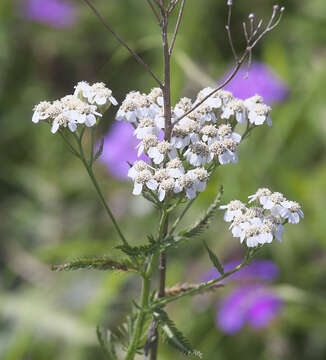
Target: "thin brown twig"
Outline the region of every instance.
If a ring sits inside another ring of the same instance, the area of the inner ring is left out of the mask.
[[[149,6],[151,7],[152,11],[158,22],[159,25],[161,22],[161,20],[158,13],[152,3],[152,0],[146,0]]]
[[[227,33],[229,43],[235,60],[237,61],[238,58],[234,45],[231,33],[231,26],[232,8],[232,2],[231,2],[229,3],[228,4],[228,14],[227,25],[225,26]]]
[[[195,110],[201,105],[209,98],[213,95],[219,90],[221,89],[229,83],[234,77],[237,73],[241,66],[244,62],[249,52],[250,48],[247,48],[242,56],[237,62],[233,70],[229,76],[222,84],[218,86],[214,89],[206,96],[199,102],[188,111],[174,121],[173,126],[174,126],[182,119],[191,113]]]
[[[283,6],[280,10],[280,14],[279,17],[275,23],[273,24],[272,24],[275,18],[278,8],[278,6],[274,6],[273,11],[273,13],[269,22],[265,29],[257,38],[251,45],[252,48],[260,41],[262,37],[272,30],[277,26],[278,26],[282,18],[285,8]]]
[[[261,39],[266,34],[277,26],[280,22],[285,9],[283,6],[280,10],[280,15],[276,22],[273,24],[276,14],[278,10],[278,6],[274,6],[272,15],[266,27],[256,39],[251,44],[251,39],[248,35],[245,22],[243,25],[244,33],[247,43],[247,45],[240,59],[238,59],[236,63],[232,72],[223,83],[215,88],[211,92],[195,105],[188,111],[178,118],[173,122],[173,127],[182,119],[191,113],[195,110],[201,105],[209,98],[225,86],[233,79],[249,54],[250,59],[251,57],[251,51],[257,44]],[[260,21],[254,34],[257,33],[258,29],[262,26],[262,21]]]
[[[164,67],[164,84],[162,90],[163,93],[164,111],[165,124],[164,129],[164,138],[166,141],[170,141],[172,129],[171,119],[172,119],[171,103],[170,84],[170,59],[168,37],[168,16],[164,10],[162,12],[162,39],[163,45]]]
[[[91,0],[84,0],[84,1],[94,13],[105,27],[109,30],[114,37],[123,45],[136,60],[137,62],[141,64],[152,77],[159,85],[161,87],[163,86],[162,82],[158,78],[152,71],[150,68],[144,61],[133,49],[129,47],[125,41],[121,38],[119,34],[117,34],[105,20],[90,1]]]
[[[164,11],[164,5],[162,0],[153,0],[157,5],[160,9],[162,11]]]
[[[181,3],[179,12],[178,17],[174,31],[174,33],[170,44],[169,51],[169,55],[171,56],[175,42],[177,36],[181,21],[182,17],[184,11],[185,3],[186,0],[182,0],[182,3]]]
[[[179,0],[175,0],[172,2],[171,0],[171,2],[167,9],[167,14],[170,15],[173,11],[179,2]]]

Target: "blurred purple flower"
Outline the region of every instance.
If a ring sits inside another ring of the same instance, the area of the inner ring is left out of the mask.
[[[113,123],[109,132],[105,137],[103,151],[99,161],[106,165],[111,175],[119,179],[126,180],[128,179],[127,175],[129,168],[128,162],[132,163],[137,160],[141,160],[148,161],[148,157],[143,155],[138,158],[136,147],[139,141],[133,134],[134,129],[131,124],[121,121]]]
[[[216,318],[216,322],[219,328],[226,333],[231,334],[237,332],[247,323],[251,325],[254,329],[260,329],[267,326],[277,315],[282,305],[282,301],[269,289],[261,285],[250,285],[248,286],[240,287],[232,291],[223,301]]]
[[[282,306],[282,302],[273,291],[266,286],[267,283],[275,279],[279,276],[279,268],[272,261],[264,260],[255,260],[249,265],[227,278],[227,281],[232,280],[237,282],[238,287],[236,288],[223,299],[216,318],[216,323],[219,328],[226,333],[232,334],[238,331],[247,323],[255,329],[259,329],[266,326],[276,317]],[[204,282],[218,277],[221,274],[215,268],[208,271],[202,278]],[[229,271],[241,263],[238,261],[232,261],[224,265],[224,270]]]
[[[262,63],[254,62],[251,66],[248,78],[246,78],[247,71],[247,67],[242,67],[237,74],[224,88],[224,90],[228,90],[232,92],[234,96],[243,99],[248,98],[257,94],[264,98],[265,103],[270,104],[283,101],[288,97],[289,90],[284,81],[268,66]]]
[[[63,0],[25,0],[22,8],[23,12],[23,16],[31,20],[41,23],[49,25],[56,28],[60,28],[69,27],[73,25],[76,21],[76,11],[75,7],[71,4]]]

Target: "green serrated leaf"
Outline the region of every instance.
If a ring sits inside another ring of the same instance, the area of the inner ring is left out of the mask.
[[[146,257],[147,257],[156,253],[160,246],[160,244],[159,243],[154,241],[147,245],[136,246],[120,245],[116,247],[118,249],[122,251],[129,256]]]
[[[215,214],[219,204],[220,203],[223,192],[223,186],[221,186],[220,190],[216,197],[214,201],[207,210],[205,214],[201,219],[188,229],[181,231],[178,235],[182,237],[191,238],[200,235],[207,227],[209,223]]]
[[[204,240],[204,245],[209,255],[210,259],[215,267],[219,272],[222,275],[224,275],[224,271],[223,267],[219,261],[217,257],[210,249],[207,245],[205,241]]]
[[[104,145],[104,136],[102,136],[99,144],[99,147],[95,155],[94,154],[94,158],[93,161],[95,162],[101,155],[103,151]]]
[[[118,360],[114,345],[113,337],[111,333],[109,338],[108,335],[108,331],[98,325],[97,325],[96,329],[96,333],[98,341],[103,352],[107,360]]]
[[[156,309],[153,315],[158,324],[158,328],[170,345],[174,347],[181,352],[186,355],[194,354],[194,351],[189,341],[183,334],[180,330],[177,329],[173,321],[169,318],[167,313],[161,309]]]
[[[65,264],[57,265],[52,265],[52,271],[61,271],[78,270],[82,269],[101,270],[111,270],[130,271],[134,271],[136,270],[130,266],[132,265],[114,261],[107,257],[94,257],[86,256],[88,257],[83,257],[75,259]]]

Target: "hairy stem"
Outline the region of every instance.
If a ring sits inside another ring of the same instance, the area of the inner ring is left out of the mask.
[[[150,277],[144,276],[143,275],[142,282],[141,306],[138,313],[133,332],[132,337],[127,353],[125,360],[133,360],[138,346],[139,341],[142,335],[143,326],[146,313],[146,309],[148,308],[148,304],[150,293],[150,286],[151,284]]]
[[[161,14],[162,22],[161,20],[162,39],[163,47],[164,69],[164,82],[162,90],[163,94],[164,110],[164,117],[165,121],[164,134],[165,132],[164,139],[169,142],[171,138],[172,125],[171,121],[172,115],[171,105],[170,70],[170,56],[168,38],[168,15],[163,6],[160,6]],[[158,296],[159,298],[163,298],[165,295],[165,285],[167,261],[167,254],[164,250],[160,255],[159,264],[159,273]],[[158,332],[155,327],[153,337],[154,341],[151,345],[150,360],[157,360],[158,342]],[[168,213],[164,210],[165,214],[163,229],[163,233],[159,235],[164,237],[168,234]]]

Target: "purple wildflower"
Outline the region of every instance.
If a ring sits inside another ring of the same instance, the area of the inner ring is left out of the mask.
[[[248,78],[246,78],[247,71],[247,67],[242,67],[237,74],[224,88],[224,90],[228,90],[232,92],[234,96],[243,99],[251,97],[257,94],[264,98],[265,103],[270,104],[283,101],[288,96],[289,90],[284,81],[268,66],[262,63],[254,62],[251,66]]]
[[[224,283],[232,279],[232,283],[236,283],[238,286],[222,300],[216,319],[216,323],[219,328],[226,333],[232,334],[240,330],[246,323],[255,329],[259,329],[268,325],[276,316],[280,310],[282,305],[282,300],[265,284],[277,278],[279,274],[279,270],[276,264],[271,261],[265,260],[255,260],[249,265],[243,268],[226,279]],[[215,268],[208,271],[201,279],[207,281],[218,277],[221,274]],[[229,271],[241,263],[238,261],[232,261],[224,265],[224,271]]]
[[[120,121],[114,123],[111,127],[110,132],[105,137],[103,150],[100,161],[106,165],[111,175],[119,179],[126,180],[128,179],[127,174],[130,167],[127,162],[132,163],[137,160],[143,160],[147,162],[148,158],[145,154],[138,158],[136,147],[139,141],[133,134],[134,129],[131,124]]]
[[[76,11],[75,7],[71,4],[63,0],[26,0],[24,3],[22,10],[23,10],[23,16],[33,21],[49,25],[56,28],[63,28],[72,26],[76,21]]]
[[[234,290],[224,299],[217,315],[216,322],[219,328],[226,333],[231,334],[239,331],[247,323],[251,325],[254,329],[260,329],[267,326],[276,316],[280,310],[282,302],[271,290],[264,286],[260,285],[250,285],[248,286],[240,287]]]

